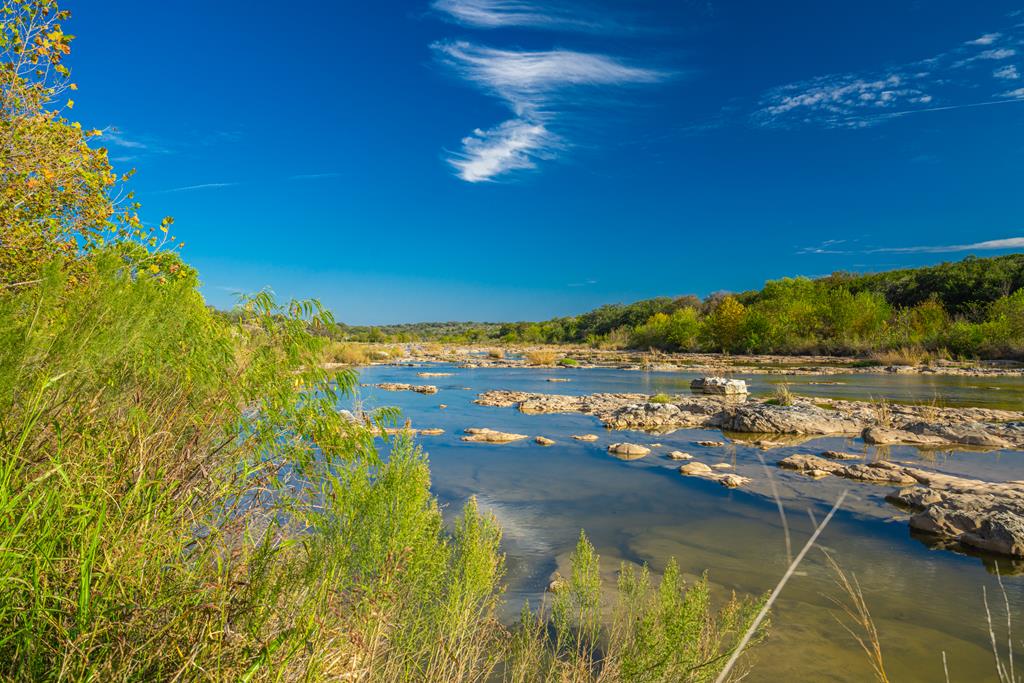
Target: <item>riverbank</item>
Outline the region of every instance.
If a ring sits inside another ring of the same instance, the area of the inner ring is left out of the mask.
[[[910,374],[977,377],[1024,377],[1024,362],[1011,360],[999,361],[955,360],[937,358],[919,362],[897,356],[864,358],[818,355],[743,355],[700,353],[676,353],[597,349],[581,345],[511,346],[488,346],[427,344],[360,344],[351,346],[362,350],[351,361],[335,365],[416,364],[445,363],[467,368],[558,367],[569,369],[611,368],[638,371],[684,372],[716,375],[741,373],[785,376],[863,374]]]

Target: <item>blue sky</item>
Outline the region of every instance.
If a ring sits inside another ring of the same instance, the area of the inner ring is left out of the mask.
[[[1024,249],[1024,3],[992,1],[829,2],[472,0],[327,2],[65,0],[73,14],[76,117],[101,130],[117,169],[139,168],[133,183],[149,221],[173,214],[189,260],[199,267],[210,303],[228,307],[235,292],[272,288],[280,297],[319,297],[342,320],[356,324],[432,320],[520,320],[578,313],[605,302],[759,287],[766,278],[909,266]]]

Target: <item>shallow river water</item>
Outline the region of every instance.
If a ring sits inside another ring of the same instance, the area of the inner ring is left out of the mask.
[[[736,441],[722,448],[702,448],[693,441],[723,439],[717,430],[680,430],[668,435],[605,431],[595,418],[579,414],[525,415],[514,409],[474,405],[478,393],[495,388],[561,394],[686,392],[693,375],[604,369],[459,368],[437,365],[419,368],[382,366],[362,369],[359,381],[434,384],[440,389],[435,395],[382,391],[364,385],[360,397],[366,407],[397,406],[417,428],[441,427],[445,434],[418,438],[430,458],[434,491],[451,517],[472,494],[503,526],[508,571],[506,601],[511,616],[527,598],[536,607],[554,570],[564,568],[582,527],[601,555],[602,572],[611,584],[621,561],[649,564],[656,575],[673,556],[688,576],[706,572],[719,593],[761,594],[773,587],[787,567],[785,535],[768,476],[773,478],[784,506],[795,553],[813,529],[809,510],[820,520],[843,490],[850,490],[846,502],[819,541],[858,580],[881,636],[888,673],[893,681],[944,681],[942,653],[946,655],[951,681],[997,681],[981,589],[986,586],[1000,642],[1005,646],[1005,611],[995,571],[1001,574],[1016,627],[1015,647],[1024,651],[1024,566],[991,557],[970,556],[939,548],[909,532],[906,515],[883,501],[890,489],[831,477],[816,482],[773,465],[788,454],[838,449],[915,462],[922,467],[993,480],[1024,479],[1024,451],[959,451],[921,452],[909,446],[876,451],[857,439],[821,438],[764,452]],[[750,681],[869,681],[871,666],[855,641],[837,622],[831,597],[842,598],[820,550],[810,553],[775,605],[769,638],[753,652]],[[785,377],[795,394],[1017,408],[1024,404],[1024,379],[861,375]],[[712,482],[680,475],[665,453],[678,448],[709,464],[726,461],[754,483],[732,491]],[[467,427],[485,427],[531,435],[531,439],[502,445],[463,443],[460,438]],[[607,453],[607,444],[617,441],[662,445],[640,460],[621,461]],[[745,376],[754,393],[768,393],[779,376]],[[597,433],[597,442],[573,441],[570,434]],[[541,434],[557,442],[544,448],[531,440]],[[422,371],[454,373],[446,377],[417,377]],[[566,383],[547,382],[554,377],[571,379]]]

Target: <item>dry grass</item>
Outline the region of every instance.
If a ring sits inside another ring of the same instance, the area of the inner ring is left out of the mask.
[[[325,348],[324,355],[325,362],[332,363],[340,363],[348,365],[364,365],[370,361],[370,354],[366,346],[362,344],[351,342],[332,342]]]
[[[780,383],[775,386],[773,394],[773,400],[777,405],[784,406],[789,406],[794,404],[794,394],[790,391],[788,383]]]
[[[498,348],[493,348],[488,351],[488,357],[495,359],[505,359],[505,350]]]
[[[933,357],[933,355],[921,347],[912,346],[873,352],[870,356],[872,360],[884,365],[895,365],[916,366],[924,364],[930,361]]]
[[[1018,683],[1024,681],[1024,677],[1018,675],[1015,669],[1015,657],[1013,647],[1012,614],[1008,596],[1004,587],[1001,575],[997,569],[996,575],[1003,599],[1006,615],[1006,639],[1007,647],[1005,656],[1000,650],[987,597],[987,589],[982,585],[983,599],[991,645],[995,661],[996,672],[1000,683]]]
[[[835,605],[841,608],[846,619],[836,616],[836,620],[856,640],[867,656],[874,672],[876,681],[880,683],[889,683],[889,678],[886,671],[878,633],[856,576],[852,574],[847,575],[831,555],[823,550],[826,559],[834,574],[835,584],[845,593],[846,601],[829,597]]]
[[[539,349],[525,352],[525,357],[528,364],[536,366],[544,366],[554,364],[558,358],[558,354],[554,351],[543,349]]]
[[[872,409],[875,421],[878,426],[888,428],[892,427],[893,423],[893,416],[888,402],[884,397],[872,403]]]

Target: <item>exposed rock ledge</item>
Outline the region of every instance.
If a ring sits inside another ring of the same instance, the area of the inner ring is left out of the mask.
[[[501,432],[487,428],[468,428],[465,430],[466,436],[462,436],[462,441],[483,443],[502,444],[524,439],[528,438],[527,435]]]
[[[996,483],[928,471],[892,462],[882,461],[864,464],[846,465],[814,456],[797,454],[781,460],[778,466],[799,471],[814,477],[832,475],[883,484],[910,486],[887,496],[885,500],[913,511],[909,524],[912,528],[983,551],[1024,558],[1024,481]]]
[[[410,391],[423,394],[435,394],[438,390],[436,386],[430,385],[414,385],[402,383],[380,383],[372,385],[378,388],[387,391]]]
[[[493,390],[479,395],[476,403],[487,406],[508,407],[517,406],[521,412],[529,414],[575,412],[596,416],[608,429],[645,431],[662,433],[687,428],[718,428],[730,432],[812,436],[829,435],[862,435],[869,444],[908,444],[935,448],[956,445],[993,448],[1024,448],[1024,413],[980,408],[936,408],[931,406],[889,405],[882,425],[878,408],[867,402],[797,398],[792,405],[779,405],[773,402],[743,396],[701,395],[679,395],[666,402],[650,402],[648,395],[601,393],[579,396]]]

